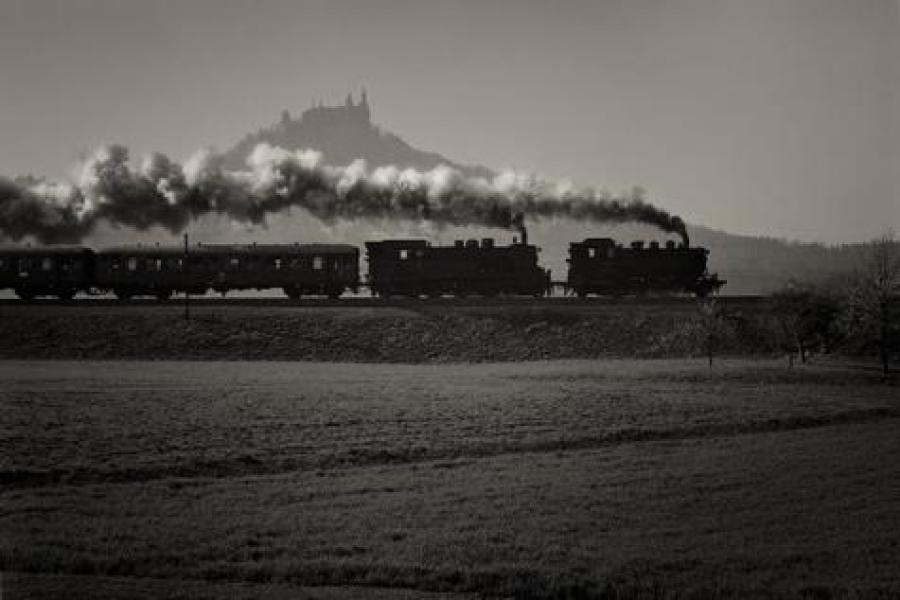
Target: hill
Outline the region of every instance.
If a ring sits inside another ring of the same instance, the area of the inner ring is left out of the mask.
[[[278,122],[246,136],[226,153],[226,164],[231,168],[242,168],[247,155],[261,142],[290,149],[314,148],[322,152],[327,164],[347,164],[358,158],[364,158],[370,167],[388,164],[425,170],[444,164],[457,168],[466,175],[491,178],[495,173],[487,167],[462,165],[440,154],[414,148],[400,137],[373,124],[370,104],[365,92],[357,103],[350,94],[342,106],[312,106],[295,119],[285,110]],[[793,242],[773,238],[735,235],[698,225],[688,225],[692,243],[710,249],[710,269],[729,281],[723,292],[733,294],[765,293],[779,287],[791,279],[821,282],[853,269],[862,260],[863,248],[861,244],[834,246]],[[358,244],[373,237],[408,235],[431,238],[440,243],[447,243],[457,237],[506,236],[505,232],[487,230],[449,231],[407,224],[385,223],[353,223],[323,231],[320,225],[295,211],[284,219],[272,219],[266,231],[238,231],[224,223],[202,220],[194,230],[202,238],[212,241],[216,238],[238,241],[271,241],[328,237]],[[594,227],[579,223],[556,221],[533,225],[532,240],[543,248],[542,263],[552,269],[555,279],[565,278],[568,242],[598,235],[608,235],[623,243],[632,239],[661,237],[660,233],[647,227],[633,226]]]
[[[723,291],[729,294],[746,294],[767,293],[782,286],[791,280],[820,284],[826,284],[859,268],[865,261],[866,245],[857,243],[832,246],[815,243],[804,243],[766,237],[736,235],[705,227],[693,225],[688,228],[692,241],[698,245],[708,248],[710,252],[709,269],[718,272],[729,282]]]

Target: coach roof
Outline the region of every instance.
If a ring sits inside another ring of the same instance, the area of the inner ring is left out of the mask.
[[[192,255],[233,255],[256,256],[323,255],[355,255],[359,252],[355,246],[343,244],[256,244],[244,245],[222,244],[200,244],[189,246],[188,253]],[[142,245],[138,246],[118,246],[99,249],[97,255],[165,256],[184,256],[185,250],[184,246],[170,245],[161,246],[153,245]]]
[[[51,245],[49,246],[0,246],[0,255],[31,256],[64,256],[79,255],[91,252],[91,248],[73,245]]]

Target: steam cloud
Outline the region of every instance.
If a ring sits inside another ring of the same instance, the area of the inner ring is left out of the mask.
[[[57,184],[29,179],[0,179],[0,236],[19,240],[28,235],[43,243],[73,243],[82,240],[101,221],[142,230],[158,225],[176,234],[191,221],[205,214],[220,214],[242,223],[263,224],[267,215],[298,206],[328,225],[343,220],[386,219],[426,220],[441,225],[516,228],[523,218],[534,219],[563,218],[601,223],[642,222],[688,239],[683,220],[645,202],[639,188],[619,198],[593,189],[576,189],[571,186],[509,171],[490,180],[466,178],[458,171],[443,165],[426,172],[387,166],[368,171],[362,159],[341,168],[322,164],[322,154],[311,150],[293,152],[260,143],[247,159],[247,171],[224,170],[222,156],[206,151],[195,154],[182,166],[159,153],[148,156],[137,170],[130,165],[127,147],[116,145],[100,148],[84,163],[74,184]]]

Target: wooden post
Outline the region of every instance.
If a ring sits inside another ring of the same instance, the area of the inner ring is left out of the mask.
[[[185,285],[184,308],[184,317],[186,321],[190,321],[190,311],[189,307],[190,297],[190,279],[189,256],[189,238],[188,233],[184,233],[184,264],[183,273]]]

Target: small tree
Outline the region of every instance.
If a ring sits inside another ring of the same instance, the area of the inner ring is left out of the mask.
[[[791,282],[783,288],[772,294],[772,303],[771,312],[777,324],[775,333],[789,352],[789,357],[792,365],[795,351],[803,364],[807,359],[807,353],[814,348],[830,349],[834,324],[840,311],[838,299],[826,290],[795,282]]]
[[[898,304],[900,304],[900,244],[894,240],[892,232],[878,238],[870,243],[865,264],[855,275],[848,289],[846,305],[843,318],[843,329],[848,338],[864,347],[873,344],[877,345],[883,375],[886,379],[889,372],[890,356],[896,345],[898,336]]]
[[[699,310],[698,318],[700,339],[698,340],[702,345],[704,352],[707,357],[709,368],[713,367],[713,360],[720,347],[733,337],[734,333],[733,328],[716,302],[714,298],[708,298],[700,301],[698,306]]]

